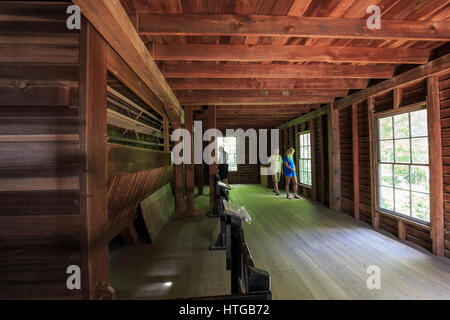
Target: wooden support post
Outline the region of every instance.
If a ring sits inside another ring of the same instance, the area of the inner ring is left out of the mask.
[[[369,136],[370,160],[370,165],[371,197],[371,212],[372,226],[378,229],[380,222],[380,216],[376,209],[377,190],[376,181],[376,168],[377,156],[375,151],[377,146],[375,146],[376,140],[374,136],[375,132],[374,116],[375,102],[374,97],[369,97],[367,101],[368,107]]]
[[[87,20],[83,19],[80,38],[80,88],[79,92],[80,110],[80,154],[81,159],[80,184],[80,208],[82,225],[81,230],[81,259],[83,299],[106,299],[113,298],[114,294],[109,284],[109,239],[108,235],[109,231],[107,203],[107,150],[106,146],[107,138],[107,71],[106,44],[103,38]]]
[[[133,224],[134,223],[130,223],[120,234],[122,238],[126,244],[137,244],[139,241],[139,236]]]
[[[203,195],[204,194],[203,185],[203,181],[204,177],[203,174],[203,164],[198,164],[197,166],[196,164],[197,172],[197,186],[198,190],[197,194],[199,195]]]
[[[310,127],[311,149],[311,160],[312,166],[311,164],[312,184],[312,199],[313,201],[317,201],[317,186],[316,165],[316,132],[315,119],[311,119],[310,122]]]
[[[402,102],[403,89],[401,88],[394,88],[393,91],[394,109],[398,109],[401,106]]]
[[[169,121],[167,117],[168,116],[164,116],[164,151],[166,152],[170,152],[170,138],[169,125]]]
[[[178,165],[174,165],[174,187],[175,193],[174,191],[175,205],[175,215],[178,219],[182,214],[184,210],[184,195],[183,172],[183,163]],[[173,131],[181,128],[180,122],[172,122]],[[182,140],[180,136],[179,140],[174,142],[174,147],[180,143],[182,143]]]
[[[215,151],[211,156],[215,157],[214,158],[214,163],[210,164],[209,167],[209,186],[210,192],[209,190],[210,196],[210,212],[212,215],[215,207],[215,182],[216,170],[215,155],[216,157]],[[216,106],[209,106],[208,109],[208,129],[215,129],[216,127]],[[216,142],[216,138],[215,136],[211,139],[211,143],[218,143]]]
[[[354,217],[357,220],[359,220],[359,207],[360,203],[359,190],[359,149],[358,126],[358,120],[357,103],[352,104],[352,138],[353,142],[352,146],[353,156],[353,183]]]
[[[402,220],[398,220],[398,239],[402,241],[406,240],[406,225],[404,221]]]
[[[324,120],[324,116],[322,115],[320,116],[319,117],[319,127],[320,137],[319,135],[320,141],[320,156],[321,168],[320,166],[321,174],[321,182],[320,180],[321,185],[321,189],[320,202],[325,205],[325,152],[324,131],[324,126],[323,124]]]
[[[437,76],[432,76],[427,79],[427,88],[428,92],[427,99],[429,147],[430,171],[430,222],[431,228],[432,250],[435,255],[444,256],[444,219],[443,196],[443,173],[442,150],[441,132],[440,109],[439,84],[439,80]]]
[[[191,106],[185,106],[184,110],[185,128],[189,134],[190,138],[190,141],[184,141],[185,148],[190,148],[190,151],[185,158],[186,163],[185,168],[186,172],[185,173],[186,196],[187,210],[186,215],[188,216],[195,215],[195,206],[194,202],[195,198],[194,191],[194,174],[193,151],[193,145],[192,141],[193,133],[193,114]]]
[[[333,102],[328,105],[328,140],[329,174],[329,191],[330,199],[329,201],[331,209],[337,212],[341,212],[341,179],[340,156],[340,143],[339,120],[339,111],[333,108]]]

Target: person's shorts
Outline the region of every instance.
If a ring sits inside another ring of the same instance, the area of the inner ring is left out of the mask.
[[[295,172],[290,170],[286,168],[285,167],[284,174],[286,177],[292,177],[296,176],[296,173]]]
[[[218,167],[218,173],[221,180],[227,179],[228,177],[228,164],[219,164]]]
[[[278,173],[274,173],[272,176],[272,179],[274,183],[276,183],[280,182],[280,178],[281,174],[279,171]]]

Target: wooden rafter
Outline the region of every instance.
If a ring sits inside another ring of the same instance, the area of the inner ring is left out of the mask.
[[[255,61],[278,61],[299,62],[303,61],[330,62],[367,63],[419,64],[427,63],[429,59],[430,51],[421,49],[356,47],[329,47],[309,46],[255,45],[257,46],[237,45],[210,45],[188,44],[170,44],[166,45],[154,45],[152,46],[154,60],[175,61],[181,60],[194,61],[246,61],[250,62]]]
[[[346,38],[355,39],[417,40],[432,41],[447,41],[450,37],[450,26],[447,22],[429,21],[393,20],[383,19],[381,29],[368,30],[367,19],[357,19],[326,17],[305,17],[250,15],[204,15],[182,14],[158,14],[142,12],[138,14],[138,28],[139,34],[144,36],[161,35],[196,36],[255,36],[278,37]]]
[[[175,79],[169,79],[168,82],[173,90],[198,90],[202,89],[215,90],[242,90],[267,89],[269,90],[284,89],[362,89],[367,88],[368,83],[368,79],[349,79],[347,78],[339,79],[272,79],[268,78],[264,79],[214,79],[196,78],[190,79],[184,78],[177,78]]]
[[[355,65],[305,65],[257,64],[240,65],[226,64],[181,64],[177,63],[173,64],[164,63],[162,69],[163,73],[166,78],[270,78],[274,79],[287,78],[327,78],[325,79],[335,78],[339,79],[346,78],[385,79],[391,78],[394,74],[394,66],[388,66],[366,65],[363,66]]]

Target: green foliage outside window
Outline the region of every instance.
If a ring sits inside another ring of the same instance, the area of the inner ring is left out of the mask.
[[[378,174],[379,208],[428,222],[430,221],[429,169],[428,147],[427,114],[426,109],[417,111],[379,118],[378,123]]]

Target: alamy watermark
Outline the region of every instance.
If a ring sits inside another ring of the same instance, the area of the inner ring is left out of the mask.
[[[183,128],[177,129],[172,133],[171,140],[174,142],[180,142],[173,147],[173,161],[175,165],[186,164],[200,164],[204,163],[210,165],[218,162],[219,158],[219,153],[217,149],[217,138],[224,137],[221,131],[215,128],[211,128],[205,131],[202,136],[202,121],[194,121],[193,138],[188,130]],[[236,137],[236,164],[245,164],[246,153],[249,161],[248,164],[258,164],[258,159],[260,164],[268,164],[269,160],[268,151],[268,129],[259,129],[258,132],[254,129],[249,129],[245,131],[242,129],[226,129],[225,137]],[[279,129],[270,129],[271,149],[271,153],[279,148]],[[211,142],[203,149],[203,141]],[[246,152],[246,143],[248,139],[248,152]]]

